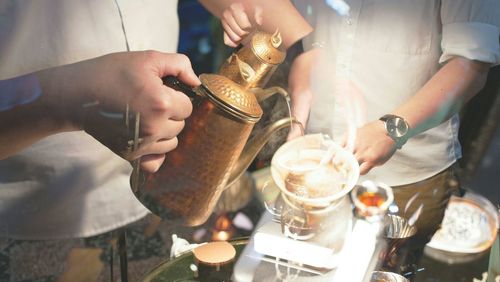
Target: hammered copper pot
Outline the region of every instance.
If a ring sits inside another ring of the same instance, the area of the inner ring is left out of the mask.
[[[288,126],[293,119],[287,118],[277,121],[266,128],[251,141],[246,143],[254,125],[262,117],[262,110],[258,102],[274,93],[287,93],[282,89],[273,88],[266,91],[255,87],[262,84],[274,70],[277,64],[284,60],[284,51],[280,48],[281,40],[278,33],[274,35],[259,33],[253,43],[241,49],[226,62],[219,74],[202,74],[200,78],[202,85],[194,89],[188,89],[178,81],[172,78],[163,81],[169,85],[192,96],[193,113],[186,121],[185,127],[178,137],[178,147],[167,154],[164,162],[159,171],[153,174],[140,173],[137,181],[132,177],[131,181],[133,190],[138,199],[151,211],[163,218],[180,220],[186,225],[190,226],[202,224],[208,218],[215,206],[223,190],[243,173],[273,132]],[[253,45],[258,44],[258,49]],[[261,97],[256,97],[255,92]]]

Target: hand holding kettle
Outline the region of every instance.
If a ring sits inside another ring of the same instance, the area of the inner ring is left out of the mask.
[[[85,129],[91,135],[106,146],[129,161],[142,157],[141,167],[144,171],[153,172],[159,168],[166,154],[177,146],[177,135],[184,126],[184,119],[191,115],[192,107],[190,100],[183,94],[163,85],[161,78],[168,75],[174,75],[190,86],[196,86],[200,83],[191,68],[189,60],[183,55],[147,51],[140,52],[116,53],[68,65],[43,70],[21,77],[0,81],[0,88],[3,94],[12,97],[13,104],[0,111],[0,158],[5,158],[47,136],[55,133]],[[132,137],[126,129],[123,119],[127,103],[129,104],[129,113],[138,112],[141,116],[139,129],[140,143],[136,151],[126,150]],[[17,96],[26,95],[34,97],[31,101],[16,104]]]

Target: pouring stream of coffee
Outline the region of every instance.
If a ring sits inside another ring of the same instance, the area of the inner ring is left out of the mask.
[[[319,165],[321,166],[325,165],[330,161],[331,161],[335,154],[335,147],[333,143],[332,144],[328,149],[325,154],[322,158]]]

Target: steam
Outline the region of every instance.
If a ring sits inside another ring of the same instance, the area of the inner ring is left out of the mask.
[[[422,212],[424,204],[420,204],[419,208],[415,211],[409,219],[408,222],[410,226],[413,226],[416,222],[420,216]]]
[[[339,99],[339,102],[343,104],[345,108],[346,122],[346,146],[351,152],[354,151],[355,142],[356,138],[356,132],[358,128],[362,126],[366,121],[365,112],[365,106],[364,99],[360,91],[352,81],[350,78],[350,74],[344,74],[337,72],[337,74],[339,77],[339,87],[340,93],[336,94]]]
[[[349,5],[342,0],[325,0],[326,4],[336,11],[339,15],[344,16],[348,16],[349,14],[350,9]]]
[[[420,204],[416,211],[412,214],[408,220],[409,225],[413,226],[416,222],[420,216],[422,212],[424,204]],[[409,208],[412,204],[418,197],[419,196],[419,192],[416,192],[408,201],[404,209],[404,213],[405,215]]]
[[[416,192],[408,201],[404,209],[404,213],[405,215],[411,205],[419,195],[419,192]]]

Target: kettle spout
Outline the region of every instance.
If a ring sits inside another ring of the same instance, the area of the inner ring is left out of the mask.
[[[234,167],[233,167],[228,181],[226,187],[231,186],[246,170],[250,165],[257,155],[273,134],[279,130],[289,127],[293,123],[295,123],[302,127],[302,124],[294,117],[288,117],[278,120],[259,131],[252,139],[248,141],[243,150],[237,162]]]
[[[255,94],[257,99],[259,103],[274,95],[275,94],[280,94],[287,100],[289,100],[289,95],[287,91],[281,87],[275,86],[264,89],[260,88],[252,88],[251,91]]]

